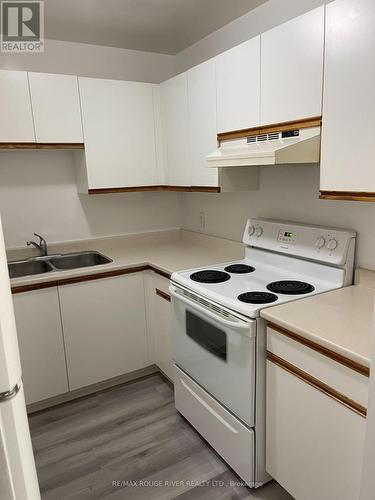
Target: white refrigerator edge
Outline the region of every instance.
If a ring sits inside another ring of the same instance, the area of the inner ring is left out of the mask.
[[[22,375],[16,328],[13,306],[2,227],[0,219],[0,500],[40,500],[40,495],[31,441],[22,382]]]

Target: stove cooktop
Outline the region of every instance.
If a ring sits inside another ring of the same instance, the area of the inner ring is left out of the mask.
[[[296,263],[295,258],[291,263],[289,257],[281,256],[273,256],[271,261],[247,259],[240,261],[211,266],[201,269],[195,269],[177,272],[172,275],[172,281],[193,291],[206,298],[251,318],[258,317],[262,308],[273,306],[338,288],[342,286],[342,270],[329,268],[315,263],[303,262]]]

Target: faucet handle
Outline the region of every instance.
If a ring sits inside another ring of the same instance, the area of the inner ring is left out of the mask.
[[[46,255],[48,254],[48,249],[46,240],[40,235],[38,233],[34,233],[35,236],[39,238],[39,244],[33,241],[29,241],[27,242],[27,246],[33,245],[34,246],[39,249],[40,253],[45,256]]]

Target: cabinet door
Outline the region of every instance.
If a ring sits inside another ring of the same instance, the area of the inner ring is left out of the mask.
[[[28,82],[27,73],[20,71],[12,71],[0,70],[0,142],[35,142],[31,103]]]
[[[320,7],[270,30],[261,35],[261,125],[301,119],[321,115],[323,60],[324,34],[324,7]]]
[[[36,73],[28,73],[36,137],[37,142],[48,143],[83,143],[81,115],[78,87],[78,80],[76,76],[67,75]]]
[[[174,370],[172,356],[171,334],[170,325],[171,309],[170,298],[168,289],[169,285],[169,280],[155,274],[150,279],[151,285],[149,301],[149,324],[151,328],[151,332],[154,355],[154,362],[167,377],[173,381],[174,375]]]
[[[375,196],[375,171],[374,167],[375,145],[373,134],[373,126],[375,119],[375,99],[373,98],[375,77],[375,60],[373,52],[375,45],[375,3],[371,0],[336,0],[326,6],[326,40],[321,159],[321,184],[319,188],[323,191],[366,192]],[[356,137],[357,143],[353,142]]]
[[[189,121],[189,142],[190,150],[191,182],[192,186],[218,186],[218,170],[214,168],[207,168],[206,156],[212,152],[217,148],[217,143],[216,132],[217,128],[216,115],[216,92],[215,61],[212,59],[193,68],[188,71],[188,99]]]
[[[86,386],[142,368],[148,365],[143,278],[141,273],[83,282],[59,287],[62,318],[64,332],[69,380],[71,390]]]
[[[49,398],[69,391],[68,386],[61,319],[57,287],[32,291],[13,295],[13,299],[16,321],[26,401],[28,404]]]
[[[217,116],[218,132],[230,131],[258,126],[260,119],[259,115],[260,105],[260,37],[258,36],[235,47],[221,54],[215,58],[216,64],[217,92]]]
[[[102,188],[131,187],[153,185],[157,184],[158,178],[157,173],[154,118],[153,84],[88,78],[79,78],[85,148],[88,188]]]
[[[166,169],[167,184],[175,186],[190,186],[191,182],[190,170],[189,149],[188,103],[187,90],[187,74],[183,73],[162,83],[160,87],[161,99],[161,107],[163,128],[164,158]]]
[[[304,381],[268,360],[267,365],[267,383],[266,434],[267,438],[266,469],[292,496],[301,500],[333,499],[352,500],[359,498],[359,487],[363,453],[366,419],[321,392]]]

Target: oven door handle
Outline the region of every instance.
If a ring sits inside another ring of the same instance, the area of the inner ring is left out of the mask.
[[[239,319],[238,322],[228,320],[216,314],[205,308],[199,304],[191,301],[177,293],[175,291],[173,287],[169,287],[169,291],[172,296],[178,300],[179,300],[192,308],[201,312],[208,317],[215,320],[228,327],[232,329],[235,329],[243,332],[248,331],[247,336],[251,337],[255,337],[253,330],[248,322],[243,321]]]

